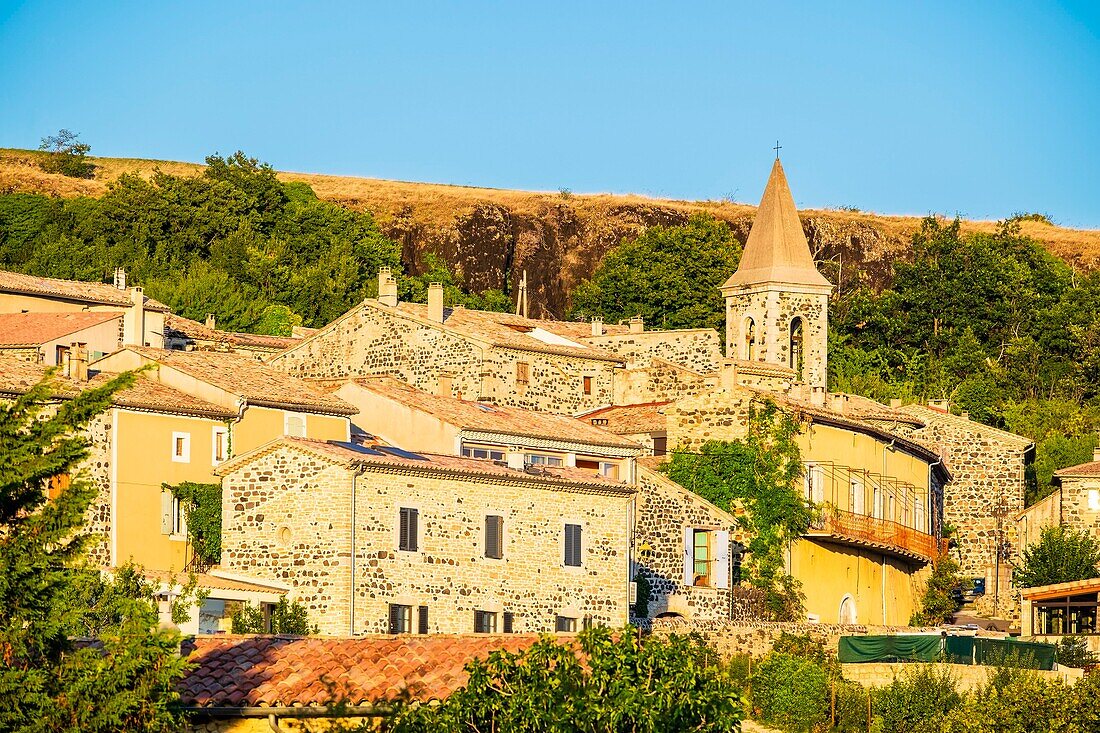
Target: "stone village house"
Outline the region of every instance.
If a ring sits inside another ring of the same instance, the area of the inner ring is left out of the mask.
[[[234,458],[216,469],[223,480],[223,568],[291,586],[290,597],[305,605],[323,633],[349,635],[368,633],[524,633],[578,630],[588,624],[623,625],[628,617],[630,542],[634,488],[578,468],[540,466],[514,469],[491,460],[404,451],[383,446],[286,437]]]

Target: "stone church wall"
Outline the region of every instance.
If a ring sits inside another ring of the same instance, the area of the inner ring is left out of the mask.
[[[761,289],[727,297],[727,354],[732,358],[760,361],[791,367],[790,328],[794,317],[803,317],[803,381],[812,387],[824,388],[827,384],[827,320],[828,294],[795,292],[791,290]],[[751,317],[755,324],[756,342],[751,360],[746,349],[744,328],[746,319]]]
[[[471,633],[475,610],[498,612],[498,632],[504,611],[513,613],[515,633],[553,632],[558,614],[580,619],[590,616],[595,623],[619,627],[626,622],[630,498],[542,488],[528,481],[490,480],[367,468],[356,480],[355,535],[356,550],[355,625],[356,633],[387,633],[389,603],[428,607],[430,633]],[[324,634],[348,634],[350,609],[351,471],[286,447],[253,461],[225,478],[223,505],[228,529],[223,540],[223,563],[228,569],[294,584],[290,597],[304,603]],[[421,539],[418,552],[397,551],[398,508],[418,508]],[[484,520],[489,513],[504,516],[504,559],[484,558]],[[583,567],[574,568],[563,565],[563,531],[566,523],[581,523]]]

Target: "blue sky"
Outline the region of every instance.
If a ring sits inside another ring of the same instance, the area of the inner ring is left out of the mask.
[[[957,213],[974,218],[999,218],[1017,211],[1044,211],[1066,226],[1100,227],[1100,3],[999,2],[678,3],[298,2],[0,2],[0,146],[31,147],[62,126],[78,131],[95,154],[200,161],[211,152],[245,151],[282,169],[523,189],[632,192],[667,197],[758,201],[777,137],[799,206],[851,206],[887,213]]]

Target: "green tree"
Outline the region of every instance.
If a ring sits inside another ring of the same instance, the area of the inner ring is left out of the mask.
[[[589,280],[584,281],[572,293],[571,317],[589,319],[598,315],[608,322],[619,322],[639,315],[654,328],[714,328],[724,334],[724,300],[718,288],[735,271],[740,260],[742,246],[727,225],[707,215],[694,215],[684,226],[652,226],[635,239],[624,242],[606,255]]]
[[[128,373],[70,399],[55,402],[49,377],[0,409],[0,729],[22,731],[179,731],[182,721],[172,712],[175,682],[182,673],[185,663],[173,656],[180,638],[173,632],[157,631],[157,611],[146,601],[117,602],[92,628],[98,632],[98,644],[75,649],[69,637],[81,625],[68,610],[86,577],[79,563],[91,537],[82,531],[85,515],[97,491],[77,470],[90,448],[82,430],[110,404],[112,393],[130,384],[134,376]],[[71,485],[54,499],[46,499],[46,480],[61,474],[75,475]]]
[[[468,683],[437,705],[398,705],[397,714],[387,727],[395,733],[431,732],[500,731],[555,733],[622,731],[645,733],[661,731],[739,731],[743,713],[738,680],[731,679],[709,651],[685,637],[640,636],[630,627],[620,632],[598,627],[581,632],[574,643],[564,643],[546,636],[521,652],[495,651],[485,660],[476,660],[467,665]]]
[[[42,138],[39,149],[47,153],[41,164],[41,168],[46,172],[57,173],[70,177],[83,178],[90,178],[94,176],[94,166],[87,159],[87,154],[91,151],[91,146],[79,141],[79,135],[66,129],[62,129],[55,135]]]
[[[1014,582],[1021,587],[1031,587],[1100,577],[1100,544],[1087,533],[1074,531],[1061,526],[1054,526],[1043,530],[1038,541],[1024,549],[1021,567],[1014,573]]]
[[[960,607],[958,598],[964,584],[959,574],[959,564],[947,555],[942,555],[933,561],[933,569],[920,602],[920,610],[914,613],[909,623],[914,626],[937,625],[947,622]]]
[[[770,611],[778,620],[792,620],[800,615],[802,607],[797,581],[785,572],[783,553],[788,544],[807,532],[813,517],[813,509],[806,503],[797,487],[802,473],[800,453],[795,439],[802,426],[769,400],[761,406],[750,406],[745,438],[737,441],[707,441],[696,454],[676,450],[663,469],[672,480],[728,512],[741,502],[747,512],[741,521],[750,534],[749,559],[742,567],[742,578],[753,585],[766,590]]]

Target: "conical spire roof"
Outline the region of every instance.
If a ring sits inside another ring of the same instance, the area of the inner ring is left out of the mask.
[[[737,270],[724,284],[724,288],[770,283],[775,283],[831,287],[830,283],[817,270],[806,239],[782,165],[776,158]]]

